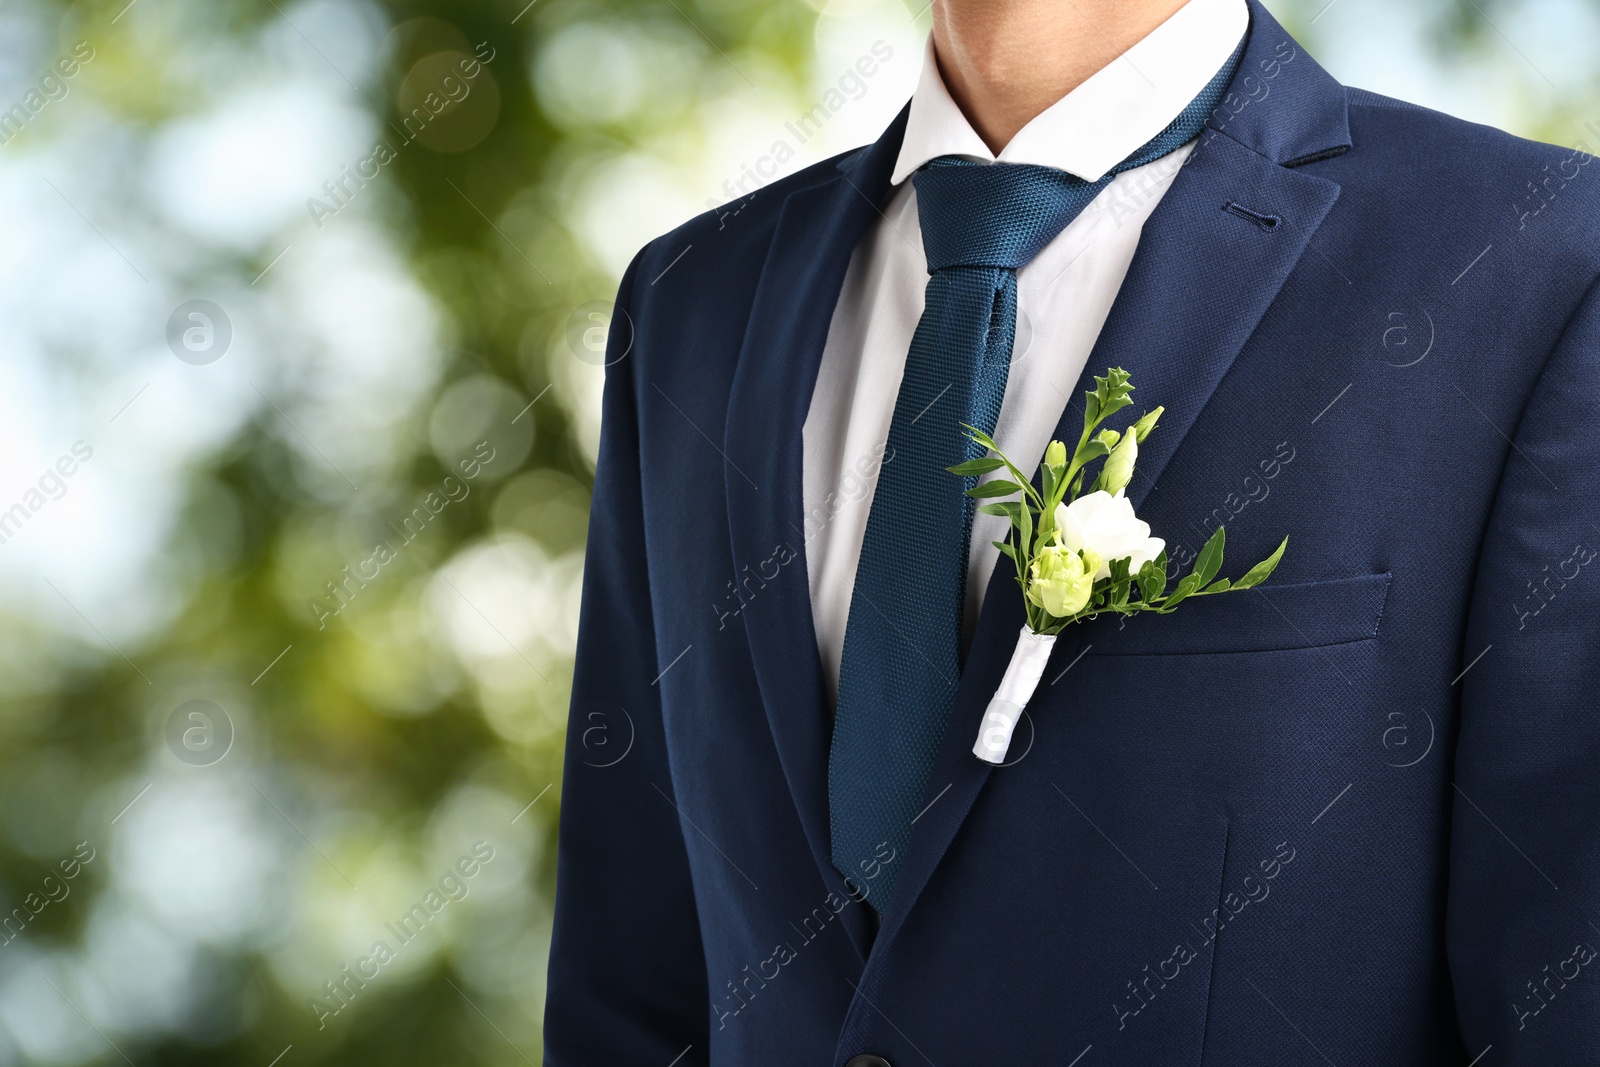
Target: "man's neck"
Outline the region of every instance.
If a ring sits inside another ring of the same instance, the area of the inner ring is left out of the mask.
[[[1136,44],[1183,6],[1185,0],[937,0],[933,5],[933,39],[940,73],[953,99],[992,152],[998,154],[1023,126]]]

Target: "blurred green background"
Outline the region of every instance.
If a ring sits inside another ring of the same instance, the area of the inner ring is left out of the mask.
[[[689,216],[876,135],[914,87],[930,16],[917,0],[536,0],[442,2],[147,0],[62,4],[8,0],[0,25],[0,734],[0,1063],[523,1064],[539,1062],[562,748],[610,294],[636,247]],[[1566,145],[1600,145],[1600,9],[1590,0],[1278,1],[1271,8],[1345,81]],[[585,724],[584,753],[602,763],[626,750],[626,724]],[[849,73],[880,41],[891,54],[869,78]]]

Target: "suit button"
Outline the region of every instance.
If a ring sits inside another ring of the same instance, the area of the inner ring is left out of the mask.
[[[893,1067],[886,1059],[872,1054],[862,1054],[854,1057],[847,1063],[846,1067]]]

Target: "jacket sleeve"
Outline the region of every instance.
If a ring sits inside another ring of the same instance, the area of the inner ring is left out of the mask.
[[[697,1050],[679,1063],[700,1063],[708,1042],[709,995],[687,855],[672,796],[658,688],[651,685],[659,671],[646,562],[636,395],[639,353],[631,304],[641,254],[623,277],[607,347],[601,438],[588,536],[561,799],[555,911],[544,1028],[544,1063],[549,1067],[602,1067],[672,1063],[692,1045]]]
[[[1515,436],[1487,531],[1462,656],[1460,728],[1456,756],[1447,915],[1447,948],[1460,1026],[1469,1058],[1495,1047],[1484,1064],[1521,1065],[1592,1062],[1600,1043],[1600,820],[1600,290],[1593,284],[1559,337],[1517,427],[1500,427]]]

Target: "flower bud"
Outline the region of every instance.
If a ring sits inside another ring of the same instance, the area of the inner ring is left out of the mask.
[[[1164,407],[1159,406],[1144,414],[1131,428],[1129,432],[1137,437],[1138,441],[1144,442],[1164,411]]]
[[[1030,571],[1031,577],[1027,593],[1028,599],[1054,617],[1065,618],[1075,614],[1086,606],[1092,594],[1094,582],[1094,568],[1088,567],[1077,552],[1058,545],[1049,545],[1042,549],[1032,564]]]
[[[1044,458],[1044,462],[1047,466],[1059,470],[1065,467],[1067,463],[1067,456],[1064,443],[1058,440],[1052,440],[1047,447]]]
[[[1122,436],[1118,444],[1106,459],[1102,470],[1098,487],[1114,495],[1124,489],[1131,480],[1137,458],[1138,448],[1138,435],[1132,431]]]
[[[1091,576],[1091,580],[1097,580],[1099,576],[1097,573],[1104,561],[1098,553],[1089,547],[1084,547],[1080,553],[1085,573]]]

